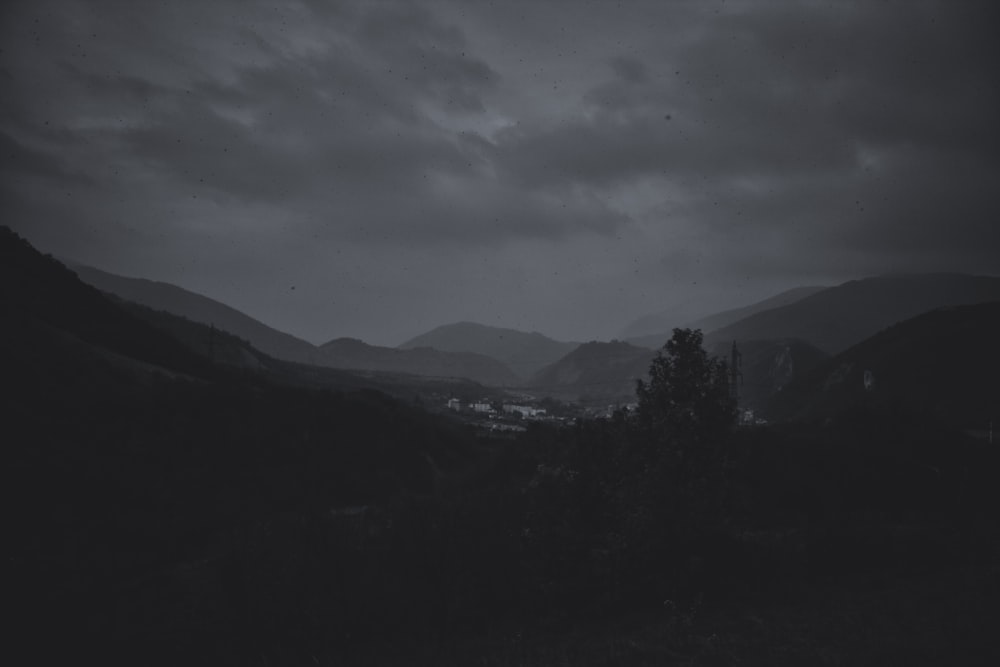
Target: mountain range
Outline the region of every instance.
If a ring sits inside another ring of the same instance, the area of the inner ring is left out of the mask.
[[[523,387],[537,394],[575,400],[584,397],[625,400],[633,395],[635,379],[643,376],[654,353],[670,336],[669,332],[622,341],[579,343],[553,340],[541,334],[464,322],[437,327],[394,348],[375,346],[356,339],[339,338],[317,346],[267,326],[219,302],[171,285],[115,275],[84,266],[72,265],[79,277],[104,291],[153,310],[144,313],[133,308],[144,319],[195,347],[208,345],[214,330],[196,330],[166,316],[167,312],[230,333],[247,345],[231,344],[225,353],[230,361],[251,368],[279,360],[330,368],[431,378],[463,378],[492,387]],[[743,356],[741,400],[745,407],[762,407],[770,396],[828,358],[896,323],[938,307],[1000,300],[1000,278],[954,274],[918,274],[866,278],[827,288],[811,286],[792,289],[747,306],[696,319],[691,325],[705,331],[705,346],[712,354],[727,357],[735,340]]]
[[[520,379],[500,362],[490,357],[472,352],[455,352],[424,349],[400,349],[370,345],[357,340],[337,339],[318,346],[272,328],[247,315],[220,302],[167,283],[120,276],[72,262],[72,270],[86,283],[126,301],[135,303],[225,331],[245,340],[255,348],[276,359],[331,368],[424,376],[439,378],[464,378],[490,386],[511,386],[519,383]],[[161,318],[161,324],[190,336],[190,329],[175,321]],[[209,334],[199,334],[205,344]],[[243,354],[245,361],[255,363]]]
[[[704,345],[714,355],[727,358],[735,340],[742,355],[742,382],[740,397],[742,407],[758,409],[765,406],[770,396],[838,352],[860,342],[891,325],[938,307],[1000,300],[1000,278],[954,274],[919,274],[867,278],[828,288],[806,287],[787,291],[747,307],[703,318],[695,323],[706,331]],[[589,346],[585,352],[570,355],[532,377],[530,384],[542,392],[567,397],[626,397],[632,394],[635,378],[643,377],[653,354],[637,346],[661,347],[672,334],[665,333],[628,340],[636,345],[602,344]]]

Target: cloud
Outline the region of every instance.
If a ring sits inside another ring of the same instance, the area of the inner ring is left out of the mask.
[[[27,146],[5,133],[0,132],[0,173],[4,174],[5,179],[29,178],[33,177],[41,179],[49,183],[54,187],[92,185],[95,181],[83,171],[74,171],[48,152]]]
[[[645,82],[648,78],[647,67],[642,61],[632,57],[621,56],[617,56],[610,59],[609,64],[611,68],[618,77],[625,82],[633,84]]]
[[[354,2],[127,3],[41,0],[6,4],[0,28],[0,193],[6,219],[48,251],[205,290],[220,289],[257,314],[275,313],[320,340],[349,323],[354,336],[390,328],[390,317],[346,292],[392,288],[379,271],[409,283],[404,297],[380,292],[381,305],[415,322],[422,308],[446,318],[439,294],[466,317],[489,315],[530,328],[567,332],[584,325],[588,315],[551,306],[552,299],[601,312],[584,338],[616,333],[610,321],[697,296],[722,308],[796,284],[845,279],[891,270],[963,270],[999,274],[996,192],[1000,184],[1000,89],[993,83],[1000,50],[991,32],[999,11],[984,3],[576,3]],[[294,301],[311,313],[296,316],[278,287],[291,274],[324,287],[298,287]],[[350,264],[350,275],[326,262],[349,250],[371,261]],[[480,259],[456,264],[456,254]]]

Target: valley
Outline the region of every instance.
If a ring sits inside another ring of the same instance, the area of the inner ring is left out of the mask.
[[[172,313],[139,292],[126,297],[100,291],[5,229],[0,246],[7,434],[6,486],[19,503],[9,526],[18,636],[42,629],[67,640],[35,651],[46,662],[68,647],[124,664],[414,664],[596,664],[872,663],[886,650],[932,664],[944,658],[972,664],[996,651],[981,628],[997,619],[986,592],[996,587],[996,450],[987,433],[1000,401],[990,349],[1000,334],[999,302],[968,302],[992,294],[990,281],[948,278],[932,307],[833,353],[792,336],[737,341],[737,376],[731,374],[732,341],[720,340],[745,320],[722,326],[722,334],[672,333],[659,353],[668,374],[650,375],[656,351],[624,341],[561,343],[540,336],[465,324],[436,332],[452,341],[436,351],[423,338],[396,350],[343,339],[324,346],[264,346],[282,337],[212,303],[200,315],[182,304],[201,300],[173,290]],[[748,316],[754,327],[763,316],[801,323],[792,303]],[[498,371],[488,383],[464,376],[463,365]],[[529,377],[523,374],[536,344],[541,352]],[[326,360],[322,365],[301,362],[303,349]],[[736,420],[747,409],[762,419]]]

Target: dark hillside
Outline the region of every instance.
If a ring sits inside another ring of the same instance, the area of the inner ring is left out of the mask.
[[[824,286],[804,286],[787,290],[768,298],[750,305],[721,312],[697,320],[689,325],[692,328],[698,328],[704,331],[713,331],[760,312],[795,303],[807,297],[829,288]]]
[[[735,340],[794,338],[804,340],[831,354],[836,354],[894,324],[937,307],[979,303],[1000,300],[1000,278],[957,274],[917,274],[913,275],[885,276],[852,281],[821,291],[789,305],[761,312],[722,328],[706,333],[706,341],[711,344]]]
[[[75,263],[73,267],[81,279],[103,291],[127,302],[142,305],[158,313],[155,323],[207,354],[208,335],[198,341],[191,338],[196,329],[167,314],[230,333],[271,358],[303,364],[321,365],[337,369],[462,378],[497,386],[517,384],[518,378],[495,359],[459,351],[400,350],[370,345],[357,341],[355,345],[338,344],[347,339],[340,339],[319,347],[268,326],[237,310],[217,301],[170,284],[115,275]],[[258,366],[254,354],[231,349],[213,351],[217,354],[231,354],[226,363],[246,365],[249,369]],[[155,319],[148,315],[144,319]]]
[[[3,310],[7,335],[16,337],[27,331],[49,330],[53,335],[40,339],[68,341],[75,338],[86,344],[139,361],[164,367],[179,372],[201,375],[211,372],[211,365],[203,358],[189,350],[172,338],[112,303],[98,290],[80,281],[75,274],[53,258],[40,254],[7,227],[0,229],[0,306]],[[47,353],[44,346],[34,345],[35,350],[42,358]],[[9,347],[5,352],[15,355],[28,351]]]
[[[230,332],[248,341],[256,348],[274,357],[304,363],[314,362],[315,348],[312,344],[270,327],[220,302],[167,283],[120,276],[79,264],[69,264],[83,281],[127,301],[138,303],[158,311],[165,311]]]
[[[2,250],[4,327],[0,328],[0,364],[3,368],[5,462],[2,482],[17,511],[7,512],[7,564],[18,575],[5,596],[18,612],[13,637],[58,636],[59,642],[31,647],[38,662],[51,663],[63,651],[102,656],[104,663],[189,664],[193,658],[211,664],[245,664],[284,645],[289,651],[306,651],[298,642],[332,641],[331,634],[307,629],[318,617],[350,629],[362,593],[380,599],[373,576],[400,590],[400,580],[386,574],[385,557],[369,554],[370,570],[356,564],[355,530],[376,531],[407,511],[404,499],[432,499],[442,476],[472,464],[480,454],[460,428],[377,392],[345,394],[273,384],[264,376],[214,364],[127,311],[5,229]]]
[[[664,321],[660,332],[653,334],[647,334],[636,336],[629,336],[625,339],[632,344],[658,349],[670,338],[671,328],[681,326],[711,332],[746,318],[756,313],[791,304],[828,288],[816,286],[804,286],[785,291],[763,300],[749,305],[712,314],[695,320],[691,322],[671,322]]]
[[[213,364],[262,374],[262,379],[284,385],[350,391],[373,389],[408,401],[420,396],[421,400],[440,401],[445,397],[457,394],[481,397],[493,394],[502,394],[502,390],[489,388],[473,381],[458,377],[432,377],[400,373],[371,371],[362,369],[348,370],[298,363],[272,357],[255,348],[250,342],[228,332],[164,311],[160,311],[107,295],[125,310],[173,338],[198,355],[210,359]]]
[[[773,394],[830,357],[827,354],[806,342],[793,339],[778,340],[761,340],[737,341],[738,350],[742,355],[742,378],[739,394],[740,408],[758,410],[763,407]],[[709,350],[713,355],[730,361],[732,343],[719,342]]]
[[[635,394],[636,380],[645,376],[654,353],[647,349],[619,341],[605,342],[591,342],[583,344],[556,362],[546,367],[531,378],[529,385],[538,391],[547,395],[570,398],[590,397],[612,400],[628,399]]]
[[[1000,368],[1000,358],[995,351],[1000,336],[1000,302],[937,309],[892,326],[829,360],[787,387],[774,397],[766,412],[776,418],[820,419],[859,407],[892,409],[942,420],[946,423],[971,429],[986,429],[991,419],[997,421],[1000,402],[1000,388],[996,381]],[[868,390],[865,381],[866,370],[870,381]]]

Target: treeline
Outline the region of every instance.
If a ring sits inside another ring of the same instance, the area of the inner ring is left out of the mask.
[[[4,408],[7,567],[12,576],[6,599],[15,616],[10,635],[41,664],[71,655],[131,664],[467,664],[471,656],[457,648],[504,637],[610,622],[625,615],[693,609],[700,601],[771,600],[808,581],[910,576],[993,558],[996,541],[996,451],[917,414],[862,409],[822,423],[735,430],[724,365],[704,355],[699,332],[677,331],[636,391],[640,410],[561,429],[535,423],[517,438],[492,439],[374,391],[345,393],[279,384],[264,374],[223,367],[166,338],[39,256],[27,255],[22,242],[4,236],[3,326],[0,331]]]

